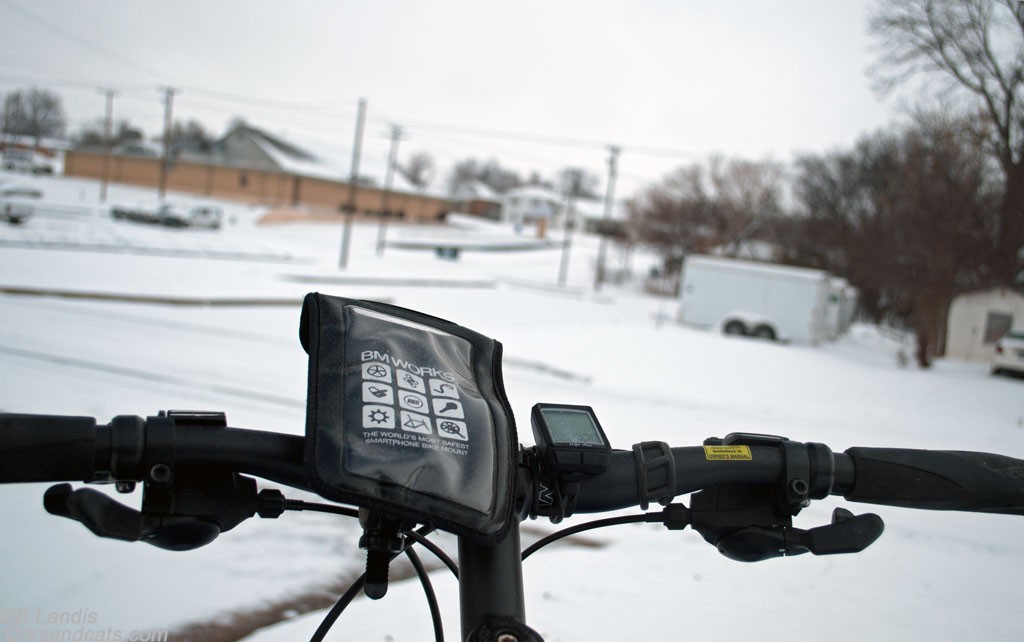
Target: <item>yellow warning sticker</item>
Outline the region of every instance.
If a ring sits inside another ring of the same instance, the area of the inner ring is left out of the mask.
[[[703,446],[705,453],[706,460],[711,461],[752,461],[751,449],[747,446],[739,445],[737,446]]]

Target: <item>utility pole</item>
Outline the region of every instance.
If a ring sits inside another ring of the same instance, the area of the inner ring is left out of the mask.
[[[164,120],[163,149],[163,155],[160,169],[158,194],[161,201],[165,198],[168,171],[170,166],[170,141],[172,125],[172,117],[173,97],[180,90],[170,87],[161,87],[159,88],[164,94],[164,105],[165,109]]]
[[[621,148],[614,145],[609,145],[608,172],[608,178],[603,219],[605,229],[600,231],[599,246],[595,279],[595,291],[600,291],[605,278],[605,271],[607,236],[608,229],[614,202],[614,194],[617,171],[618,157],[621,152]]]
[[[384,190],[382,194],[381,216],[382,216],[378,232],[378,237],[376,250],[377,256],[382,256],[384,252],[388,220],[390,217],[390,213],[388,209],[389,199],[391,191],[394,171],[396,167],[397,160],[398,146],[403,134],[402,128],[397,125],[391,125],[391,143],[387,168],[386,173]]]
[[[105,107],[104,132],[104,152],[103,173],[100,194],[100,202],[105,204],[106,200],[109,175],[109,167],[112,150],[112,124],[113,102],[116,92],[111,89],[100,88],[98,92],[106,96]]]
[[[578,169],[571,169],[570,192],[567,199],[567,206],[564,237],[558,282],[559,286],[563,287],[567,284],[567,279],[571,246],[573,230],[575,224],[574,215],[575,201],[580,188],[581,178],[581,171]]]
[[[356,196],[359,166],[367,104],[366,98],[359,98],[358,109],[352,159],[347,202],[343,207],[345,218],[343,229],[341,251],[339,259],[339,269],[346,269],[353,221],[356,210]]]

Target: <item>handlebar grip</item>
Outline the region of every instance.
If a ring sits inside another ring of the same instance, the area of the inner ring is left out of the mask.
[[[95,470],[96,444],[96,423],[95,418],[48,415],[0,414],[0,483],[51,481],[83,481],[92,480]]]
[[[851,458],[855,471],[854,485],[845,495],[847,500],[922,509],[969,511],[1024,515],[1024,461],[1000,455],[978,452],[872,448],[852,448],[844,452]]]

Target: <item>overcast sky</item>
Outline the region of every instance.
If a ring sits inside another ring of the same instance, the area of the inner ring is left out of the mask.
[[[625,192],[677,166],[712,154],[788,160],[793,154],[850,145],[861,134],[884,126],[898,117],[897,101],[874,95],[866,71],[874,58],[866,28],[869,0],[807,0],[496,2],[439,0],[395,2],[301,1],[0,0],[0,92],[34,85],[58,90],[64,97],[72,131],[104,114],[98,87],[116,88],[115,113],[155,136],[161,129],[163,104],[157,86],[175,86],[174,119],[198,119],[219,136],[235,115],[274,133],[332,148],[341,157],[351,145],[358,98],[369,100],[366,154],[384,157],[388,122],[405,127],[400,153],[431,152],[445,173],[452,161],[466,157],[495,158],[525,174],[533,168],[548,176],[565,165],[580,165],[604,176],[607,143],[622,145],[621,186]]]

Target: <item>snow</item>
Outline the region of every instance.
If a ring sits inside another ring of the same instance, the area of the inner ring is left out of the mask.
[[[223,231],[175,230],[110,220],[98,202],[98,184],[61,178],[36,178],[47,206],[23,227],[0,227],[0,288],[153,296],[176,300],[175,305],[0,294],[0,409],[10,412],[90,415],[106,421],[118,414],[152,414],[167,407],[224,410],[233,426],[303,433],[306,359],[297,339],[299,303],[307,291],[388,301],[449,319],[501,340],[506,350],[505,381],[523,443],[530,444],[529,407],[539,401],[592,404],[614,446],[624,448],[644,439],[687,445],[740,430],[826,443],[839,452],[853,445],[978,450],[1024,457],[1024,397],[1021,380],[990,377],[986,365],[941,360],[931,372],[898,367],[899,342],[863,324],[838,342],[818,348],[772,345],[659,323],[669,302],[646,297],[637,283],[591,292],[597,241],[577,234],[566,288],[556,286],[561,251],[463,252],[457,261],[439,260],[430,251],[389,248],[375,255],[376,225],[355,225],[348,271],[336,269],[342,226],[338,224],[257,225],[262,211],[226,202]],[[824,525],[836,505],[883,516],[887,532],[861,555],[780,559],[749,565],[726,560],[694,533],[650,525],[617,527],[588,534],[600,547],[558,546],[538,552],[525,566],[527,619],[550,642],[565,640],[789,639],[888,640],[1021,639],[1024,626],[1016,611],[1024,592],[1018,579],[1024,560],[1021,518],[874,507],[833,499],[817,503],[797,517],[797,527]],[[46,514],[41,505],[45,483],[0,486],[4,581],[0,582],[0,637],[25,631],[16,614],[91,611],[98,627],[121,631],[173,629],[189,622],[217,620],[321,590],[334,594],[363,563],[354,521],[319,514],[289,513],[276,520],[250,520],[203,549],[184,554],[96,538],[78,524]],[[329,639],[430,640],[429,616],[417,582],[395,582],[383,602],[356,599]],[[252,634],[253,642],[307,639],[324,614],[317,610]],[[458,219],[458,225],[428,229],[430,239],[514,236],[510,228]],[[458,639],[457,586],[446,570],[433,572],[449,639]],[[112,184],[110,202],[152,199],[146,191]],[[426,228],[391,226],[397,237],[428,233]],[[265,305],[220,305],[241,299],[264,299]],[[635,274],[647,273],[639,253],[633,257]],[[554,530],[547,522],[530,522],[530,529]]]

